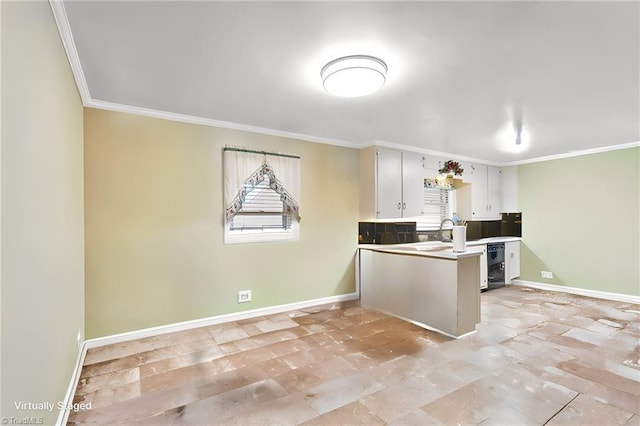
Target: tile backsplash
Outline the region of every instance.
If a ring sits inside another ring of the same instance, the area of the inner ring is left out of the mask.
[[[440,240],[440,231],[416,231],[416,222],[359,222],[359,243],[364,244],[394,244],[409,243],[427,241],[436,241]],[[443,230],[443,238],[451,240],[451,230]]]
[[[451,230],[442,230],[442,237],[439,231],[417,231],[415,222],[359,222],[359,244],[397,244],[427,241],[451,240]],[[467,241],[499,236],[521,236],[522,213],[504,213],[502,220],[484,221],[467,221]]]
[[[359,222],[359,243],[366,244],[394,244],[419,242],[415,222]]]

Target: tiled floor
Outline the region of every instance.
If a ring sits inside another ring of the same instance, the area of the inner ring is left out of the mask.
[[[482,294],[482,321],[476,334],[455,341],[353,303],[274,315],[106,346],[88,351],[74,402],[91,402],[92,410],[71,413],[69,423],[127,424],[312,425],[442,424],[489,425],[640,425],[640,306],[518,287],[507,287]]]

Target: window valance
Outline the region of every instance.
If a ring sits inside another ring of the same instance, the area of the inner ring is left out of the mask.
[[[241,212],[247,198],[256,187],[267,179],[269,188],[279,194],[285,213],[291,215],[292,219],[300,221],[300,207],[298,203],[300,188],[300,156],[253,150],[243,148],[225,147],[223,152],[224,170],[224,190],[225,218],[226,222],[231,221],[237,214]]]

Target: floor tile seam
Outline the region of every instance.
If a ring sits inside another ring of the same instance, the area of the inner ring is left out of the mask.
[[[147,380],[151,380],[162,374],[173,374],[171,375],[179,374],[178,370],[189,369],[199,365],[205,366],[210,363],[214,364],[223,360],[226,358],[241,356],[245,355],[244,350],[236,353],[226,355],[204,362],[176,368],[162,370],[156,373],[144,375],[140,374],[140,381]],[[232,365],[229,369],[221,372],[217,371],[201,376],[200,379],[211,378],[224,373],[241,370],[245,368],[252,368],[251,364],[239,366]],[[262,360],[259,362],[268,362],[281,357],[276,354],[269,351],[270,357]],[[234,359],[228,359],[229,363],[233,364]]]
[[[91,396],[92,410],[88,411],[99,410],[103,410],[107,409],[115,404],[128,401],[139,397],[142,395],[140,383],[138,382],[132,382],[121,386],[118,386],[111,388],[100,389],[84,396]],[[96,399],[106,391],[107,391],[107,395],[118,395],[117,392],[110,392],[118,388],[126,388],[130,386],[132,384],[137,392],[136,396],[112,400],[109,404],[100,405],[96,403]]]
[[[598,369],[612,375],[616,376],[616,380],[620,380],[625,383],[630,382],[629,385],[637,388],[636,393],[632,393],[626,390],[619,387],[610,385],[611,381],[603,379],[605,378],[591,376],[587,378],[587,377],[578,376],[584,379],[600,385],[615,389],[626,394],[632,395],[640,399],[640,383],[606,370]],[[577,375],[570,370],[563,368],[563,363],[561,363],[555,367],[565,372]],[[592,370],[594,367],[583,364],[576,361],[576,363],[583,367],[587,369]]]
[[[488,373],[476,378],[464,380],[457,376],[460,381],[455,387],[443,394],[435,397],[431,396],[428,397],[426,402],[414,408],[418,409],[422,409],[428,405],[437,401],[451,397],[452,394],[459,391],[465,387],[470,386],[479,381],[484,379],[492,373]],[[423,384],[428,384],[435,388],[439,387],[438,383],[430,380],[428,374],[424,377],[425,383]],[[399,383],[393,386],[399,387],[403,384]]]
[[[168,391],[169,389],[181,387],[193,382],[194,378],[190,376],[186,376],[179,375],[181,382],[173,384],[167,384],[167,380],[176,380],[176,371],[180,369],[177,369],[166,372],[172,374],[164,381],[161,380],[159,384],[153,384],[153,380],[158,380],[158,376],[164,374],[163,372],[153,376],[147,376],[141,377],[140,382],[141,394],[150,394],[158,392]],[[206,376],[199,376],[202,377],[210,377],[213,375],[208,375]],[[150,380],[152,384],[148,384]]]
[[[429,406],[429,405],[448,397],[453,393],[461,389],[462,388],[456,388],[456,389],[450,392],[448,392],[444,395],[438,398],[432,400],[423,405],[419,406],[418,409],[423,411],[428,415],[439,421],[438,417],[429,412],[427,407]],[[488,420],[490,416],[487,416],[487,417],[483,419],[480,423],[480,424]]]
[[[531,418],[530,415],[519,410],[517,406],[513,405],[501,400],[496,396],[491,395],[491,398],[500,406],[512,410],[521,416],[537,424],[538,420]],[[461,391],[465,387],[473,384],[487,378],[489,375],[485,375],[463,386],[458,387],[454,390],[420,407],[419,408],[431,416],[434,416],[425,409],[428,405],[436,402],[442,399],[450,397],[453,393]],[[549,402],[558,405],[563,405],[561,403],[550,400],[545,400],[541,399],[536,395],[531,395],[531,400],[535,399],[542,402]],[[493,417],[489,412],[486,418],[479,423],[482,424]],[[482,383],[477,384],[481,387]]]
[[[257,382],[246,380],[242,380],[240,385],[235,387],[218,392],[206,394],[204,391],[207,385],[205,383],[199,384],[193,383],[196,390],[198,397],[197,401],[200,401],[218,397],[225,394],[236,391],[247,386]]]
[[[141,369],[140,374],[140,380],[149,380],[157,376],[164,374],[176,374],[178,370],[183,370],[192,369],[200,365],[204,367],[213,362],[224,358],[224,356],[213,359],[201,362],[197,362],[193,364],[172,368],[165,369],[161,369],[158,371],[151,374],[143,374],[142,369],[143,367],[147,367],[150,365],[143,365],[139,367]]]
[[[151,374],[143,374],[142,369],[153,368],[153,364],[162,363],[167,361],[173,359],[183,356],[187,356],[199,353],[200,352],[195,352],[190,354],[186,354],[174,357],[171,357],[139,365],[138,368],[140,368],[140,377],[150,377],[155,375],[164,373],[176,370],[183,368],[187,368],[192,367],[196,365],[209,363],[231,355],[226,355],[222,353],[215,354],[215,357],[204,361],[178,367],[166,368],[161,369]]]
[[[285,426],[285,424],[275,423],[269,423],[267,417],[262,421],[248,423],[244,419],[241,424],[236,421],[242,418],[243,413],[234,413],[232,416],[223,416],[215,423],[211,424],[207,426],[227,426],[231,425],[253,426],[278,425]],[[268,409],[269,405],[277,402],[277,400],[272,400],[274,401],[260,403],[258,406],[251,409],[254,413],[259,410]],[[303,396],[300,396],[303,398],[307,408],[315,413],[317,412],[311,407]],[[320,416],[317,415],[305,420],[299,425],[301,425]],[[279,399],[291,398],[295,393],[284,396]]]
[[[561,406],[569,403],[565,400],[559,400],[542,396],[539,392],[533,393],[529,396],[529,399],[542,402],[547,404],[549,403]],[[576,395],[568,397],[569,401],[573,400],[580,392],[569,388],[565,386],[554,383],[542,378],[536,377],[525,377],[522,379],[531,380],[538,380],[543,383],[549,383],[554,385],[565,389],[569,392]],[[505,377],[501,376],[496,376],[496,381],[505,385],[512,385]],[[527,417],[529,417],[526,414],[519,411],[519,413]],[[501,403],[503,401],[498,401]]]
[[[139,358],[145,354],[149,354],[158,351],[166,350],[166,349],[178,346],[185,343],[173,343],[155,347],[139,349],[135,352],[127,354],[120,354],[112,358],[107,358],[101,361],[97,362],[89,362],[88,364],[86,360],[84,366],[91,366],[104,363],[115,362],[122,359],[135,357]],[[89,351],[101,350],[102,348],[106,348],[113,345],[117,345],[120,343],[114,343],[114,344],[103,346],[98,347],[89,349]],[[136,342],[136,340],[132,340],[129,342]],[[208,339],[199,339],[202,340],[210,340]]]
[[[247,406],[240,405],[226,410],[218,416],[215,425],[223,425],[231,421],[236,417],[246,412]],[[278,401],[279,399],[291,397],[293,395],[300,392],[288,393],[273,399],[259,402],[254,405],[247,403],[248,407],[253,411],[263,408]],[[223,399],[225,394],[229,394],[232,392],[236,392],[240,391],[249,393],[248,389],[242,389],[254,384],[251,383],[244,386],[231,390],[227,392],[214,395],[193,402],[196,403],[203,403],[208,400]]]
[[[554,350],[558,351],[571,356],[576,359],[577,355],[572,351],[575,351],[575,345],[571,346],[563,345],[557,342],[552,340],[542,339],[532,334],[527,333],[526,335],[542,342],[548,345],[552,345]],[[590,345],[589,350],[596,350],[599,346],[591,343],[582,341],[574,338],[570,336],[565,336],[564,333],[560,335],[553,335],[549,337],[554,338],[560,338],[569,339],[581,345]],[[580,350],[588,350],[585,348],[580,348]]]
[[[141,352],[140,349],[130,353],[118,354],[112,357],[96,360],[92,360],[90,356],[85,357],[83,367],[90,366],[102,363],[108,362],[112,362],[117,361],[121,359],[130,357],[139,356],[139,354],[148,353],[170,347],[176,346],[182,344],[189,343],[191,342],[180,342],[180,343],[169,345],[153,345],[149,348],[144,348]],[[107,345],[94,348],[90,348],[88,351],[100,350],[107,347],[116,345],[127,344],[136,344],[140,339],[134,339],[127,342],[115,343]],[[202,340],[207,340],[205,339],[199,339]]]
[[[233,357],[250,357],[254,353],[269,352],[272,356],[270,359],[281,357],[283,355],[278,355],[278,351],[274,351],[273,349],[277,349],[278,345],[295,341],[296,339],[289,339],[285,340],[276,342],[271,342],[263,346],[257,347],[256,348],[242,349],[238,352],[231,354],[227,354],[222,358]],[[307,349],[301,348],[293,348],[293,350],[287,353],[289,354],[296,353]]]
[[[606,357],[606,353],[602,354],[598,353],[593,355],[589,354],[585,357],[580,357],[579,359],[586,367],[597,368],[608,373],[616,375],[636,383],[640,388],[640,364],[633,364],[630,355],[634,352],[628,352],[619,358],[628,358],[620,361],[610,361],[607,359],[602,360],[602,357]],[[620,374],[620,370],[629,375]]]
[[[636,329],[632,328],[627,329],[626,326],[624,329],[617,331],[621,334],[625,334],[631,336],[631,337],[639,340],[640,342],[640,321],[639,323],[635,328]]]
[[[86,367],[90,367],[94,365],[110,362],[116,362],[121,359],[126,358],[138,356],[139,354],[152,352],[155,351],[160,350],[164,347],[162,346],[151,348],[146,348],[142,351],[138,350],[130,353],[121,354],[117,354],[108,358],[101,358],[97,360],[93,360],[89,358],[85,358],[84,364],[81,366]]]
[[[118,358],[113,360],[114,361],[124,360],[129,358],[136,359],[136,367],[141,367],[150,365],[155,363],[164,362],[170,359],[182,356],[187,356],[207,351],[205,350],[197,350],[192,352],[187,352],[176,354],[171,354],[161,358],[155,359],[148,361],[143,360],[144,357],[137,355],[133,355],[122,358]],[[85,367],[91,367],[89,366],[83,366],[83,371],[81,374],[81,378],[90,378],[95,377],[106,374],[110,374],[119,371],[123,370],[123,368],[118,368],[111,370],[106,370],[99,374],[95,374],[88,376],[84,374]],[[155,350],[139,353],[142,354],[148,354],[154,352]],[[213,342],[212,342],[214,346],[220,346]],[[133,368],[132,366],[127,368]]]
[[[507,405],[505,405],[501,403],[501,407],[502,406],[508,411],[510,411],[523,418],[528,420],[531,424],[539,425],[541,423],[540,422],[534,419],[518,410],[514,407]],[[487,422],[491,422],[493,419],[495,422],[495,416],[490,415],[489,417],[481,422],[480,425],[487,424]]]
[[[559,369],[558,367],[552,366],[554,368],[563,373],[566,377],[551,375],[552,373],[545,374],[545,380],[552,383],[569,389],[577,393],[589,396],[602,401],[618,409],[636,414],[640,417],[640,406],[634,412],[617,404],[615,400],[619,400],[620,392],[637,400],[632,395],[611,387],[597,383],[567,371]],[[571,383],[563,383],[563,378],[569,379]]]
[[[589,378],[585,378],[581,376],[575,374],[571,371],[560,367],[560,363],[561,364],[565,362],[571,361],[575,362],[588,369],[592,369],[596,367],[586,364],[579,362],[584,359],[579,354],[569,353],[565,352],[554,347],[552,349],[567,355],[571,356],[571,359],[565,361],[554,363],[553,367],[559,370],[578,378],[604,386],[611,389],[626,393],[630,395],[635,395],[629,393],[624,390],[610,386],[606,383],[596,381]],[[607,369],[601,369],[608,373],[613,374],[623,379],[632,380],[625,377],[615,373]]]
[[[299,338],[299,335],[294,337],[290,337],[286,338],[276,341],[268,341],[261,344],[257,344],[257,346],[246,347],[246,348],[239,347],[239,352],[237,353],[244,352],[254,350],[259,350],[267,347],[274,344],[278,344],[284,342],[295,340]],[[248,343],[252,339],[259,336],[251,336],[251,337],[239,339],[232,342],[236,343],[241,342]],[[263,335],[259,335],[260,337]]]
[[[515,327],[511,326],[507,323],[503,322],[501,325],[506,328],[513,331],[518,332],[518,334],[527,334],[534,330],[540,324],[538,323],[532,326],[522,327]],[[486,324],[489,328],[492,324]],[[484,325],[485,324],[481,322],[481,324],[483,324]]]
[[[122,410],[123,406],[130,405],[139,399],[146,400],[156,397],[152,393],[142,394],[141,394],[132,398],[123,399],[107,405],[98,407],[85,412],[89,413],[91,412],[106,413],[112,412],[121,413],[126,413],[128,410]],[[143,417],[134,419],[132,422],[122,423],[119,424],[135,423],[141,420],[159,415],[167,411],[198,401],[197,399],[193,399],[192,401],[186,404],[169,404],[169,408],[166,406],[155,408],[152,415],[146,415]],[[157,393],[169,392],[165,389],[157,391]],[[180,386],[181,387],[189,386],[189,384]]]
[[[130,368],[134,368],[134,367],[118,368],[107,370],[106,370],[99,372],[101,373],[88,375],[89,373],[85,373],[86,369],[84,365],[81,372],[80,379],[80,380],[85,379],[90,379],[98,377],[103,375],[112,374],[119,371],[125,370]],[[140,364],[136,364],[135,367],[140,367],[142,365]]]
[[[303,327],[303,325],[297,325],[299,326],[289,328],[269,331],[265,332],[255,335],[232,340],[227,342],[222,343],[218,343],[214,341],[217,345],[221,345],[229,343],[247,342],[253,339],[258,339],[262,338],[266,335],[280,333],[294,328]],[[276,344],[287,341],[295,340],[300,338],[305,337],[324,332],[325,331],[317,331],[315,332],[305,329],[306,333],[301,335],[295,335],[278,341],[272,342],[267,342],[263,345],[252,347],[247,349],[243,349],[239,348],[241,352],[246,350],[250,350],[263,348],[270,345]]]
[[[543,354],[541,352],[540,354],[536,353],[532,354],[526,351],[526,349],[521,348],[511,345],[511,343],[524,345],[528,347],[531,346],[524,342],[518,341],[509,342],[509,348],[515,351],[527,359],[535,358],[539,358]],[[564,356],[568,356],[572,359],[576,359],[576,355],[571,353],[564,352],[556,348],[549,348],[552,350]]]
[[[355,402],[358,402],[363,405],[365,398],[378,392],[385,389],[385,387],[382,383],[375,382],[382,387],[373,391],[361,393],[353,398],[344,399],[341,404],[333,408],[328,411],[322,411],[315,407],[312,403],[312,401],[316,400],[315,396],[307,398],[307,397],[314,388],[308,390],[305,394],[305,400],[308,404],[317,414],[317,416],[321,416],[346,406]],[[338,377],[333,380],[335,380],[342,378]],[[369,410],[371,409],[367,407]]]
[[[82,378],[78,383],[76,387],[75,395],[81,395],[85,396],[89,395],[94,394],[99,391],[106,390],[110,390],[127,386],[140,381],[141,377],[140,370],[137,374],[137,379],[127,381],[123,382],[113,383],[106,383],[102,384],[96,389],[85,393],[83,392],[86,386],[82,384]],[[139,367],[134,368],[139,370]]]
[[[367,404],[366,398],[362,398],[356,402],[358,402],[371,412],[377,417],[381,419],[386,424],[394,424],[398,422],[402,418],[417,409],[420,409],[420,407],[415,407],[405,408],[401,410],[396,411],[392,416],[388,416],[385,412],[384,414],[376,410],[377,406],[373,407]],[[375,395],[373,394],[367,395],[368,396]]]
[[[555,417],[565,409],[577,398],[582,394],[578,392],[574,397],[561,408],[545,422],[542,426],[544,426],[547,424]]]
[[[78,381],[78,387],[83,385],[88,385],[96,382],[100,384],[101,386],[106,385],[108,386],[112,384],[110,380],[115,380],[119,381],[123,379],[126,379],[131,376],[137,377],[137,379],[125,381],[125,385],[127,383],[133,382],[140,379],[140,369],[139,365],[134,367],[129,367],[96,376],[86,377],[81,377]]]

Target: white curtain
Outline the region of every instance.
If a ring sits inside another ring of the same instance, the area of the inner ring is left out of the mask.
[[[241,148],[226,147],[223,152],[224,182],[224,202],[227,213],[229,219],[229,210],[234,211],[233,205],[243,201],[242,193],[245,189],[245,185],[250,178],[260,171],[265,163],[271,168],[277,180],[282,183],[285,191],[293,200],[296,212],[299,208],[300,192],[300,157],[294,155],[262,152]]]

